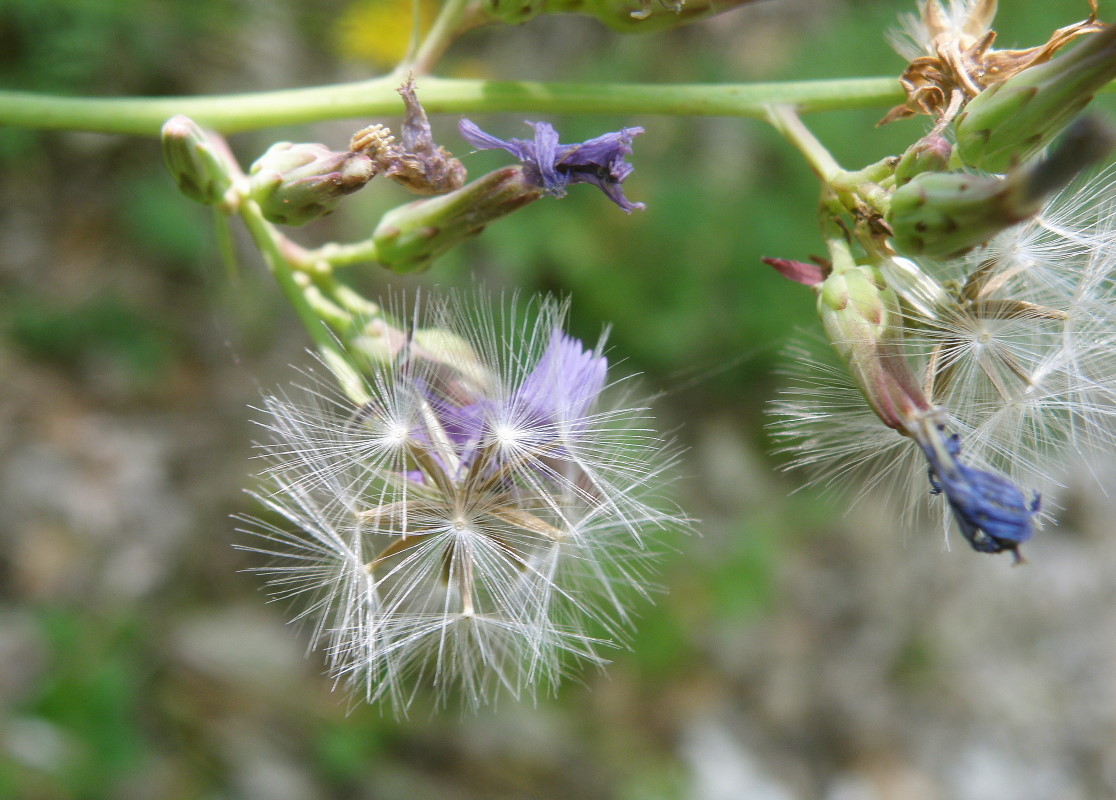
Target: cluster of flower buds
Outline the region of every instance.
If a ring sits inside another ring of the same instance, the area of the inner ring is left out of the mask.
[[[424,198],[385,213],[371,235],[377,262],[398,274],[425,270],[440,254],[477,234],[494,221],[546,195],[561,197],[570,184],[587,183],[597,186],[626,213],[643,208],[643,204],[629,201],[620,186],[633,169],[626,159],[641,128],[627,128],[575,144],[559,144],[557,131],[547,123],[534,123],[535,138],[502,140],[485,133],[467,119],[458,126],[464,139],[478,149],[502,148],[517,158],[521,165],[500,168],[465,185],[466,171],[462,163],[434,141],[428,118],[416,95],[411,78],[398,90],[406,107],[400,140],[383,124],[370,125],[353,134],[348,151],[336,152],[321,144],[280,142],[274,145],[251,166],[247,180],[237,180],[240,169],[219,138],[209,136],[186,117],[175,117],[164,126],[163,143],[166,162],[184,194],[206,204],[224,203],[231,212],[243,198],[255,201],[266,221],[291,226],[302,225],[332,212],[344,196],[357,191],[379,174]]]
[[[921,77],[916,85],[906,82],[910,100],[904,110],[920,109],[939,118],[934,130],[904,154],[894,174],[894,189],[885,218],[897,251],[907,256],[955,257],[987,241],[998,232],[1036,214],[1046,197],[1064,187],[1078,174],[1106,156],[1116,139],[1106,124],[1085,120],[1072,127],[1048,157],[1035,162],[1032,157],[1065,130],[1101,86],[1116,77],[1116,26],[1103,26],[1092,17],[1056,32],[1046,46],[1025,51],[991,51],[993,2],[959,2],[947,16],[937,0],[929,0],[923,7],[925,31],[916,36],[934,54],[917,56],[910,65]],[[957,146],[951,148],[939,133],[951,123]],[[1086,37],[1083,42],[1052,58],[1057,49],[1076,37]],[[982,172],[945,171],[952,165]],[[969,53],[952,61],[950,54]],[[986,173],[1007,173],[1001,179]]]

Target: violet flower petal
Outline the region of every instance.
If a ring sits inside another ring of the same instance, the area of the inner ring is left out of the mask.
[[[552,423],[573,423],[576,430],[583,427],[586,414],[605,386],[607,361],[605,357],[585,349],[581,342],[556,328],[552,333],[548,346],[533,369],[525,378],[516,393],[516,403]]]
[[[554,127],[544,122],[528,122],[536,133],[532,140],[514,139],[503,140],[488,134],[466,118],[459,121],[459,132],[467,142],[478,149],[504,149],[523,163],[528,179],[552,196],[561,197],[569,184],[589,183],[598,187],[625,212],[644,208],[643,203],[633,203],[625,197],[620,185],[634,168],[624,159],[632,153],[631,140],[644,129],[634,127],[604,134],[581,143],[561,145]]]

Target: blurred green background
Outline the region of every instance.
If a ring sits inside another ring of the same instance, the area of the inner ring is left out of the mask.
[[[283,607],[267,603],[229,516],[250,510],[252,403],[307,362],[305,334],[245,240],[235,276],[222,265],[207,211],[176,194],[154,140],[0,128],[0,797],[52,800],[65,798],[426,799],[581,798],[731,800],[1035,799],[1116,797],[1116,542],[1110,532],[1116,501],[1094,490],[1067,488],[1065,524],[1036,538],[1025,568],[970,553],[956,537],[949,553],[936,529],[903,529],[869,497],[858,504],[802,487],[806,476],[780,473],[765,430],[765,405],[777,394],[782,346],[814,322],[811,294],[760,265],[761,255],[802,259],[818,251],[814,181],[800,158],[760,123],[736,119],[551,118],[567,142],[626,125],[642,125],[626,193],[648,209],[626,217],[588,186],[531,205],[414,278],[361,269],[350,277],[368,295],[418,286],[473,286],[571,294],[574,332],[590,340],[611,323],[611,357],[658,395],[657,414],[687,447],[680,498],[702,535],[668,542],[657,605],[644,607],[631,651],[532,705],[505,700],[476,718],[419,704],[405,721],[336,693]],[[290,87],[366,77],[386,69],[405,35],[400,8],[386,0],[0,0],[0,87],[93,96],[204,93]],[[768,0],[680,30],[622,37],[585,18],[543,17],[521,26],[480,28],[458,41],[439,68],[440,74],[549,80],[734,81],[897,75],[903,65],[884,40],[907,0]],[[812,116],[808,122],[846,166],[859,166],[901,149],[923,131],[921,120],[874,128],[884,109]],[[1084,0],[1003,0],[1000,46],[1031,45],[1088,12]],[[334,215],[295,233],[306,244],[364,236],[381,212],[410,199],[394,186],[373,184]],[[278,138],[342,145],[363,119],[234,136],[231,143],[245,164]],[[474,117],[497,136],[524,136],[523,115]],[[463,156],[473,175],[506,162],[499,152]],[[436,118],[437,139],[462,154],[452,118]]]

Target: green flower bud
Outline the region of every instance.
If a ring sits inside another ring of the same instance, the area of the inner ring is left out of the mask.
[[[163,155],[167,167],[183,194],[201,204],[214,205],[223,201],[232,184],[229,161],[220,143],[210,139],[198,125],[186,116],[178,115],[166,121],[162,127],[161,136]]]
[[[335,152],[320,144],[296,144],[281,142],[273,145],[250,168],[249,195],[258,202],[265,218],[274,223],[294,226],[301,225],[330,213],[343,197],[363,187],[377,173],[372,160],[361,152]]]
[[[1028,68],[980,93],[963,109],[954,122],[958,153],[965,164],[984,171],[1003,172],[1024,161],[1051,141],[1089,102],[1095,92],[1116,76],[1116,25],[1108,25],[1102,31],[1089,37],[1084,43],[1046,63]]]
[[[1015,182],[963,173],[921,173],[892,193],[889,210],[885,217],[892,230],[894,245],[899,252],[912,256],[953,257],[985,242],[1001,230],[1030,216],[1039,210],[1041,199],[1021,205]]]
[[[818,296],[818,312],[830,341],[841,357],[847,361],[854,357],[858,349],[866,345],[874,346],[878,342],[889,337],[900,322],[898,300],[894,292],[886,286],[878,270],[868,266],[858,266],[830,274],[820,285]]]
[[[952,149],[950,143],[943,137],[937,134],[931,134],[911,145],[902,155],[894,173],[896,185],[901,186],[907,183],[916,175],[926,172],[941,172],[948,168]]]
[[[921,173],[893,192],[885,219],[892,230],[894,246],[902,253],[913,256],[956,257],[985,242],[1001,230],[1026,219],[1038,212],[1046,196],[1064,186],[1083,169],[1104,157],[1113,145],[1113,134],[1109,128],[1092,118],[1085,118],[1076,123],[1047,158],[1013,171],[1004,178],[958,173]]]
[[[450,193],[404,205],[385,214],[373,233],[378,262],[398,274],[425,270],[437,256],[468,238],[478,234],[487,224],[524,206],[542,196],[543,191],[528,180],[519,165],[494,171]]]
[[[887,426],[910,433],[920,416],[931,408],[902,353],[902,319],[898,296],[886,285],[879,270],[871,266],[858,265],[832,272],[818,288],[818,312],[831,345],[848,366],[850,374],[872,409]]]

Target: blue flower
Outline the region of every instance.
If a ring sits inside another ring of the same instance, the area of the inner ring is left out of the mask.
[[[1021,560],[1017,547],[1032,536],[1032,520],[1039,510],[1040,498],[1038,494],[1028,503],[1022,491],[1011,481],[1001,476],[965,465],[960,460],[960,440],[956,434],[946,436],[940,425],[936,431],[942,437],[933,442],[918,442],[930,465],[928,473],[933,495],[944,492],[963,535],[975,551],[989,553],[1012,552],[1016,562]]]
[[[589,183],[598,187],[625,212],[644,209],[644,204],[631,202],[624,196],[621,184],[634,168],[625,159],[632,151],[630,144],[632,139],[644,130],[640,127],[625,128],[576,144],[559,144],[557,131],[546,122],[527,122],[534,128],[535,136],[530,140],[516,139],[502,140],[483,131],[468,119],[459,121],[459,133],[469,144],[478,149],[503,149],[515,156],[524,166],[528,179],[552,196],[561,197],[569,184]]]

